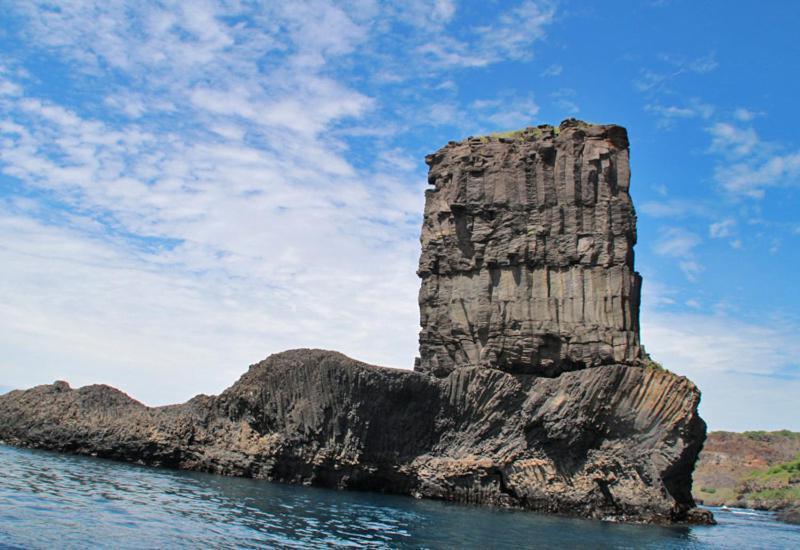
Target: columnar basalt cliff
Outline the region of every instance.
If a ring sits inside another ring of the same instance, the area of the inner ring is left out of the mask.
[[[606,364],[637,362],[640,355],[638,318],[641,278],[633,269],[633,248],[636,238],[634,210],[628,191],[630,177],[627,133],[622,127],[589,125],[575,120],[563,123],[560,128],[541,126],[495,138],[474,138],[451,144],[425,159],[430,167],[429,183],[435,187],[426,193],[419,274],[422,279],[420,302],[422,327],[418,370],[444,376],[454,368],[464,366],[487,366],[509,372],[553,376],[565,371]]]
[[[688,379],[642,365],[638,334],[639,277],[633,270],[635,219],[628,192],[627,136],[623,128],[565,121],[559,129],[541,126],[503,137],[473,139],[449,145],[428,159],[434,189],[428,192],[423,232],[420,359],[416,372],[370,366],[328,350],[295,350],[276,354],[255,365],[220,396],[198,396],[184,404],[150,409],[112,387],[97,385],[72,390],[65,381],[0,396],[0,442],[164,466],[339,488],[366,489],[425,497],[619,520],[651,522],[710,521],[710,515],[694,508],[691,492],[692,471],[705,437],[705,425],[697,414],[700,393]]]

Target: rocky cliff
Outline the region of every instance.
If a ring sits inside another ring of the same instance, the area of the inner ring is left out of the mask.
[[[650,369],[609,366],[564,374],[555,378],[508,374],[498,370],[467,367],[443,378],[367,365],[330,351],[296,350],[277,354],[256,365],[218,397],[199,396],[182,405],[150,409],[112,387],[97,385],[72,390],[64,381],[0,396],[0,438],[7,443],[156,465],[328,487],[376,490],[433,498],[621,520],[663,522],[702,518],[691,511],[691,472],[706,428],[695,412],[700,395],[688,380]]]
[[[800,433],[784,430],[773,432],[711,432],[700,455],[695,472],[693,491],[697,498],[707,504],[774,510],[790,508],[800,511]]]
[[[426,159],[430,169],[422,233],[422,252],[418,272],[422,280],[419,302],[421,311],[420,360],[416,369],[442,377],[458,366],[485,366],[509,372],[554,376],[562,372],[605,364],[636,362],[640,355],[638,319],[641,279],[633,268],[633,247],[636,241],[635,214],[628,191],[630,177],[627,132],[619,126],[598,126],[570,120],[558,127],[542,126],[496,137],[473,138],[448,145]]]
[[[693,467],[705,437],[705,425],[696,413],[700,394],[690,381],[665,371],[641,366],[638,334],[639,277],[633,270],[635,219],[628,192],[627,137],[623,128],[566,121],[559,129],[543,126],[507,136],[454,142],[430,157],[432,190],[428,192],[422,238],[420,359],[416,372],[370,366],[326,350],[296,350],[274,355],[255,365],[219,397],[199,396],[184,404],[150,409],[108,385],[71,389],[64,381],[0,396],[0,440],[13,444],[157,465],[340,488],[368,489],[463,502],[517,507],[591,517],[645,522],[710,521],[710,515],[696,509],[690,492]]]

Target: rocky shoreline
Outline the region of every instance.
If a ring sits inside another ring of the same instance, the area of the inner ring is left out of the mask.
[[[696,508],[691,493],[693,468],[705,440],[705,424],[696,412],[701,394],[689,380],[651,366],[639,343],[640,275],[634,271],[635,213],[629,196],[628,133],[616,125],[592,125],[570,119],[558,127],[540,126],[509,134],[455,141],[426,158],[430,171],[421,241],[420,355],[414,372],[372,366],[331,351],[301,349],[276,354],[255,365],[220,396],[198,396],[181,405],[149,408],[114,388],[100,385],[71,389],[65,381],[0,396],[0,440],[15,445],[89,455],[145,464],[344,489],[372,490],[467,503],[518,508],[608,520],[656,523],[713,523],[711,513]]]
[[[757,431],[739,433],[733,432],[713,432],[709,434],[695,470],[693,493],[696,500],[707,505],[773,511],[778,512],[778,517],[790,522],[798,522],[800,507],[800,433],[784,430],[771,432]]]
[[[460,502],[510,507],[604,519],[663,523],[707,520],[695,512],[688,487],[705,424],[694,412],[700,394],[687,379],[645,368],[609,366],[565,374],[557,378],[522,377],[484,369],[463,369],[441,380],[413,372],[365,365],[332,351],[294,350],[277,354],[254,366],[235,384],[217,397],[199,396],[182,405],[149,408],[110,386],[96,385],[72,390],[64,381],[0,396],[0,440],[14,445],[109,458],[136,463],[343,489],[373,490]]]

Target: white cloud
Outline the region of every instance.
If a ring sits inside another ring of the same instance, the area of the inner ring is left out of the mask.
[[[692,232],[682,228],[671,227],[662,231],[661,237],[655,245],[655,252],[661,255],[671,257],[684,257],[690,255],[695,247],[701,243],[700,237]]]
[[[541,76],[546,77],[553,77],[561,75],[563,71],[563,66],[559,64],[551,64],[541,72]]]
[[[689,71],[700,74],[704,74],[714,70],[720,65],[716,60],[716,54],[712,52],[704,56],[694,59],[683,65]]]
[[[697,282],[700,274],[705,271],[705,267],[696,260],[694,259],[686,259],[678,262],[678,266],[690,282]]]
[[[10,96],[19,95],[21,92],[21,87],[18,85],[8,80],[0,79],[0,95],[6,95]]]
[[[719,122],[708,128],[708,132],[712,135],[712,142],[709,150],[731,157],[741,157],[752,153],[759,143],[759,139],[754,129],[750,128],[741,128],[729,123]]]
[[[725,190],[734,194],[758,199],[764,197],[766,187],[796,185],[800,177],[800,151],[783,155],[778,154],[761,159],[750,159],[746,161],[729,165],[723,164],[718,166],[715,171],[715,178]]]
[[[698,275],[704,271],[704,267],[697,260],[693,251],[702,241],[700,237],[694,233],[683,228],[669,227],[662,230],[660,238],[655,244],[654,249],[658,255],[678,259],[678,266],[688,279],[696,283]]]
[[[703,102],[697,98],[693,98],[685,104],[681,105],[664,105],[660,103],[652,103],[645,105],[645,110],[658,115],[658,127],[666,129],[673,128],[678,120],[694,119],[695,118],[708,119],[714,114],[715,110],[714,106]]]
[[[0,204],[1,289],[5,314],[0,321],[2,342],[5,383],[20,387],[67,377],[77,384],[98,381],[113,383],[150,403],[184,400],[198,391],[217,392],[232,381],[248,363],[285,348],[303,346],[334,348],[367,361],[410,369],[416,352],[418,235],[425,182],[422,164],[403,150],[381,142],[393,132],[366,119],[376,101],[330,73],[328,66],[366,40],[369,31],[362,14],[348,14],[330,2],[266,6],[253,25],[237,24],[239,5],[132,6],[124,18],[116,5],[78,3],[60,10],[39,9],[35,4],[20,5],[30,42],[69,58],[77,70],[101,74],[109,67],[136,82],[135,93],[109,79],[103,107],[126,116],[106,119],[25,94],[18,82],[15,95],[0,95],[0,176],[18,179],[35,199]],[[345,134],[375,137],[369,164],[356,166],[349,160]],[[437,3],[443,25],[449,17],[449,2]],[[57,207],[36,208],[40,196]],[[169,382],[158,386],[146,381],[157,377]],[[169,118],[149,116],[158,109]]]
[[[533,57],[532,45],[546,37],[545,29],[554,21],[555,10],[551,2],[527,0],[503,13],[488,24],[468,29],[462,33],[463,37],[456,37],[451,34],[436,37],[419,46],[416,50],[422,54],[436,67],[442,69],[483,67],[503,60],[527,60]]]
[[[564,116],[569,115],[575,115],[581,110],[575,100],[577,93],[574,89],[566,88],[562,88],[552,93],[551,96],[553,98],[556,105],[564,114]]]
[[[686,59],[682,57],[669,55],[663,55],[659,56],[660,60],[672,68],[666,72],[658,72],[650,68],[642,68],[638,76],[633,82],[634,87],[639,91],[651,93],[661,91],[671,81],[682,75],[690,73],[701,74],[705,74],[714,70],[719,66],[714,51],[708,54],[694,59]]]
[[[646,306],[642,315],[642,338],[649,353],[667,368],[694,381],[703,393],[700,411],[712,430],[779,429],[800,429],[800,421],[797,416],[785,414],[796,408],[796,397],[800,388],[800,371],[797,360],[800,355],[800,345],[794,335],[799,328],[785,322],[773,322],[761,325],[724,315],[697,313],[669,313]]]
[[[475,118],[496,129],[510,130],[534,124],[540,107],[531,96],[525,98],[505,98],[489,100],[479,100],[474,102],[471,107]]]
[[[435,0],[432,12],[432,17],[437,20],[444,21],[449,21],[455,13],[456,9],[455,3],[451,0]]]
[[[644,203],[637,209],[647,215],[658,218],[681,218],[689,216],[696,217],[706,217],[711,215],[713,210],[710,206],[703,201],[696,199],[663,199],[656,201],[648,201]],[[659,191],[660,194],[664,194]]]
[[[800,151],[782,152],[780,145],[764,142],[752,127],[740,127],[733,124],[720,122],[707,129],[712,136],[712,141],[709,151],[724,157],[715,169],[714,177],[723,190],[734,195],[758,199],[764,197],[766,187],[796,185],[800,179]]]
[[[742,122],[750,122],[756,118],[760,113],[744,108],[739,108],[734,111],[734,118]]]
[[[438,32],[453,19],[457,12],[457,4],[451,0],[407,0],[407,1],[378,7],[375,11],[390,11],[398,20],[417,28],[432,33]],[[377,13],[369,15],[375,17]]]
[[[719,222],[712,223],[709,227],[709,235],[713,238],[723,238],[730,237],[733,233],[733,229],[736,224],[736,220],[728,218]]]
[[[537,118],[540,108],[533,96],[514,96],[507,94],[501,94],[497,97],[475,100],[465,107],[461,107],[455,102],[442,102],[434,103],[428,106],[428,111],[422,119],[426,124],[434,126],[445,125],[456,127],[464,135],[481,135],[493,132],[515,130],[537,123]]]

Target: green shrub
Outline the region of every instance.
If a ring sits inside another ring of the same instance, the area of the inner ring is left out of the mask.
[[[795,432],[788,430],[767,431],[761,430],[749,431],[743,432],[743,435],[748,438],[756,440],[763,440],[772,437],[783,437],[795,439],[800,438],[800,432]]]

